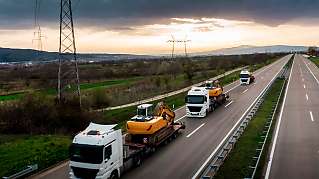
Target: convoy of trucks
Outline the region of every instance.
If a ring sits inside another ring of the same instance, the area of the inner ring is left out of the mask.
[[[246,69],[244,70],[242,70],[240,74],[240,84],[243,85],[248,85],[254,82],[255,81],[255,77]]]
[[[156,148],[163,143],[167,143],[177,137],[180,130],[185,129],[185,125],[182,123],[174,121],[175,113],[167,106],[162,102],[158,104],[153,112],[153,104],[144,104],[137,107],[137,115],[127,122],[127,133],[123,134],[121,129],[116,129],[116,125],[103,125],[91,123],[86,129],[75,136],[70,147],[70,178],[99,178],[103,179],[112,178],[119,178],[123,172],[135,166],[139,166],[144,158],[149,154],[155,152]]]
[[[206,117],[206,116],[209,112],[214,111],[217,107],[226,102],[226,101],[229,97],[229,95],[224,93],[223,89],[217,80],[213,81],[206,81],[204,86],[198,87],[192,87],[190,91],[188,91],[188,93],[185,99],[186,107],[186,116],[189,117]]]
[[[70,178],[93,178],[108,179],[119,178],[124,172],[133,167],[139,166],[144,158],[149,154],[155,152],[157,147],[162,144],[170,141],[176,138],[181,130],[186,128],[183,123],[174,121],[175,117],[175,112],[162,102],[159,102],[154,109],[152,104],[143,104],[138,106],[136,115],[126,122],[126,133],[123,133],[121,129],[116,129],[116,125],[103,125],[92,123],[83,131],[77,134],[74,138],[70,148]],[[226,102],[230,95],[224,93],[223,88],[216,79],[215,81],[206,81],[205,84],[199,87],[193,87],[188,92],[185,98],[186,106],[186,117],[205,117],[209,112],[213,111],[219,106]],[[243,70],[240,74],[240,84],[249,84],[253,82],[254,78],[248,70]]]

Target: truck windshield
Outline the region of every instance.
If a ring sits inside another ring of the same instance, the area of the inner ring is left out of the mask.
[[[186,98],[186,103],[191,104],[203,104],[205,99],[205,96],[193,95],[188,95]]]
[[[101,164],[103,160],[103,146],[90,145],[76,144],[72,144],[70,147],[69,153],[70,155],[70,159],[71,161],[96,164]]]
[[[240,74],[240,78],[249,78],[249,74]]]

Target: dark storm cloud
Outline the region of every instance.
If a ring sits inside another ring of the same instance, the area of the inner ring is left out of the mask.
[[[133,26],[158,23],[168,23],[169,18],[175,17],[188,18],[195,18],[208,17],[223,18],[237,20],[251,20],[260,23],[272,26],[278,25],[296,19],[317,18],[319,15],[317,8],[319,7],[319,0],[73,0],[74,10],[74,17],[77,25],[108,28],[116,30],[128,30]],[[0,0],[0,28],[23,28],[32,27],[34,20],[34,0]],[[41,24],[55,26],[58,24],[59,12],[59,0],[41,0],[40,20]]]

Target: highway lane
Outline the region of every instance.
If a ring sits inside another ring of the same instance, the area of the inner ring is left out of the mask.
[[[290,80],[287,91],[284,104],[279,119],[271,152],[266,174],[266,178],[288,178],[292,179],[297,178],[319,178],[319,98],[319,69],[301,55],[296,55],[295,57]]]
[[[161,148],[152,156],[145,160],[142,166],[125,174],[123,178],[192,178],[197,171],[202,165],[211,153],[219,144],[234,125],[240,118],[250,105],[271,80],[280,70],[289,59],[291,56],[287,56],[278,63],[260,73],[256,77],[257,85],[243,86],[239,86],[235,88],[230,92],[232,104],[226,107],[221,107],[206,117],[201,119],[185,118],[182,119],[185,123],[187,127],[185,131],[174,141],[170,144]],[[246,89],[247,91],[243,93]]]
[[[189,119],[185,118],[185,107],[182,107],[176,110],[176,119],[185,122],[187,128],[179,137],[169,145],[161,147],[156,153],[145,160],[141,167],[130,171],[124,175],[124,178],[191,178],[196,171],[202,164],[212,151],[220,142],[256,97],[273,77],[288,60],[290,56],[286,56],[286,57],[256,71],[254,74],[256,78],[256,84],[248,86],[240,86],[238,81],[224,87],[225,91],[229,92],[231,96],[231,100],[225,106],[221,107],[203,119]],[[66,164],[48,171],[36,177],[37,178],[68,178],[68,167]]]

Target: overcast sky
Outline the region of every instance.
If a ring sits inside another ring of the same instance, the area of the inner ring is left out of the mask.
[[[78,49],[83,52],[142,53],[150,54],[167,53],[170,47],[166,42],[172,34],[181,40],[186,37],[191,40],[190,51],[203,51],[246,44],[255,45],[287,44],[292,45],[317,45],[316,40],[319,36],[318,15],[319,0],[156,0],[73,0],[74,17]],[[0,47],[34,48],[32,43],[34,27],[34,12],[35,0],[0,0]],[[45,50],[55,51],[57,47],[59,16],[59,0],[40,0],[39,20],[44,36],[43,40]]]

